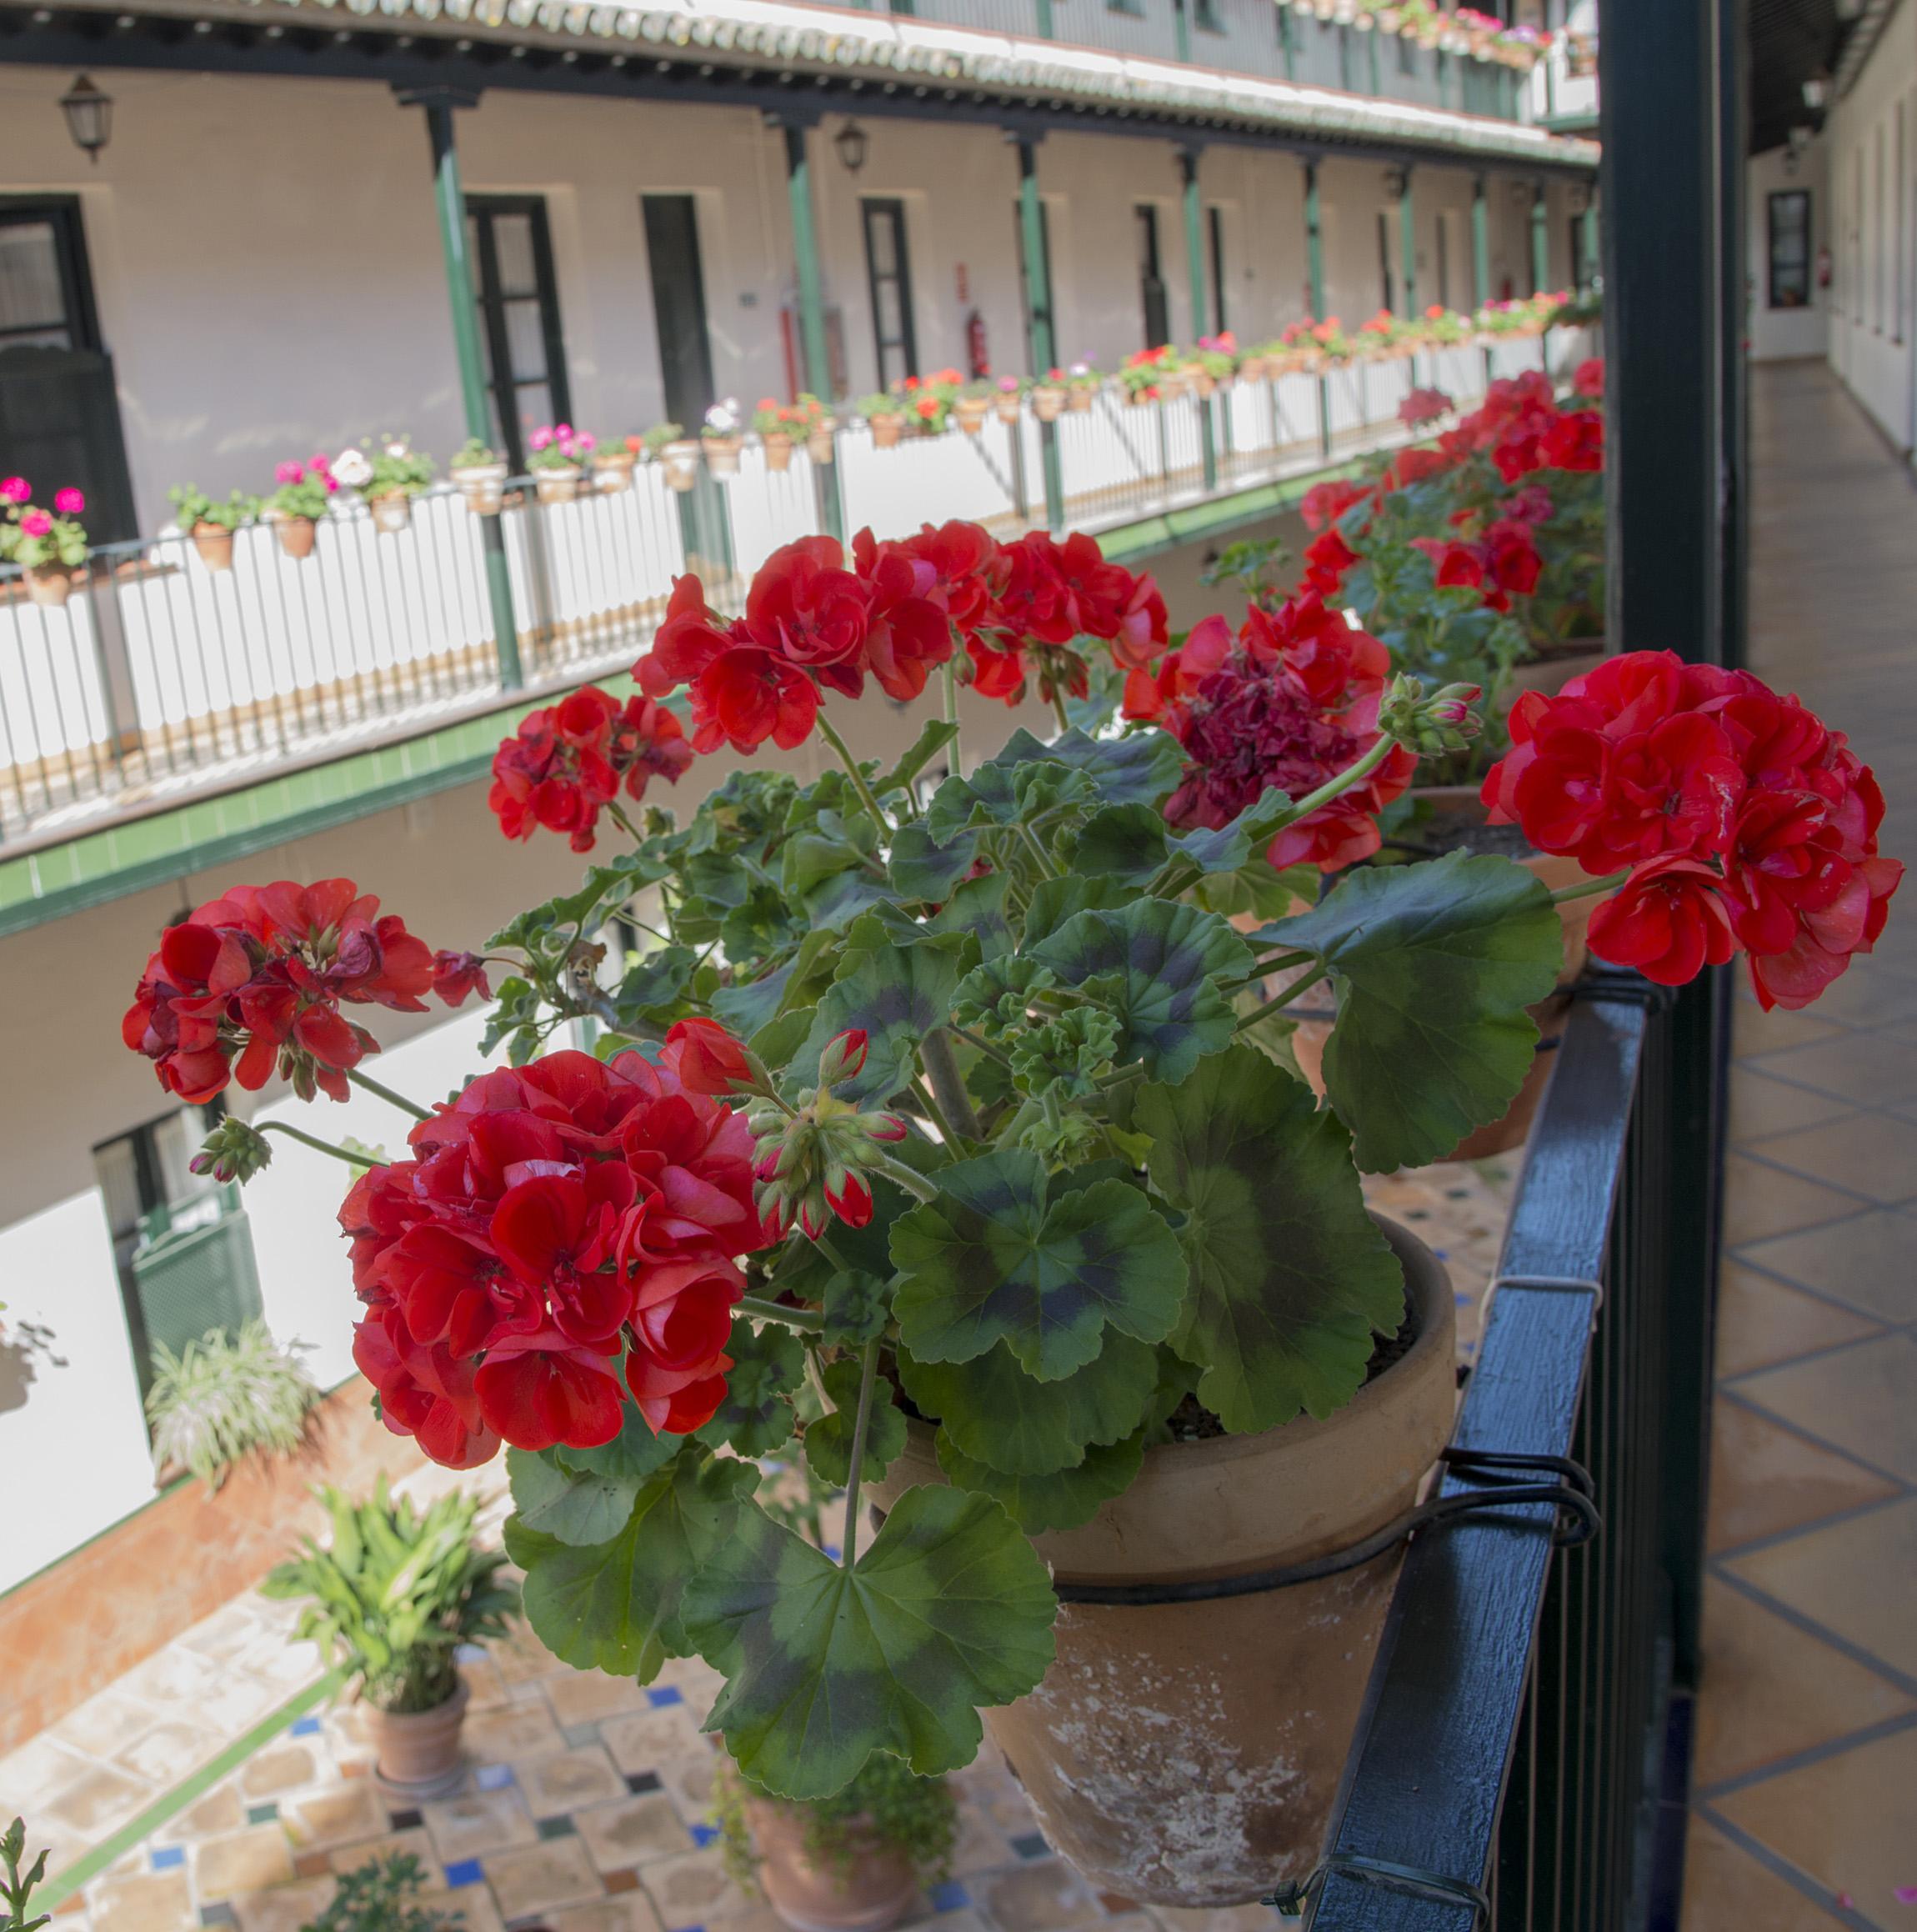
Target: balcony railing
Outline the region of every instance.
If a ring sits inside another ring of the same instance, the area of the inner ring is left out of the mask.
[[[33,603],[17,573],[0,578],[0,843],[20,850],[451,723],[512,701],[493,629],[480,522],[451,488],[416,498],[408,528],[383,534],[356,500],[321,519],[311,556],[296,559],[263,524],[238,532],[228,568],[216,568],[181,533],[99,548],[60,607]],[[698,569],[717,606],[736,608],[748,576],[774,548],[819,528],[822,491],[838,492],[844,528],[896,536],[948,517],[979,520],[1005,537],[1044,523],[1044,428],[1026,408],[1016,420],[878,448],[862,428],[841,430],[821,475],[799,450],[784,471],[771,470],[758,445],[743,450],[737,475],[675,495],[658,465],[642,465],[625,489],[542,504],[528,483],[512,493],[502,518],[525,689],[533,694],[623,668],[641,651],[662,615],[675,575]],[[1065,527],[1105,530],[1312,471],[1405,438],[1396,412],[1409,386],[1435,383],[1464,403],[1493,377],[1540,363],[1562,373],[1590,348],[1581,330],[1494,343],[1226,386],[1214,395],[1128,406],[1110,386],[1055,423]],[[1213,457],[1208,476],[1203,425],[1209,418]]]

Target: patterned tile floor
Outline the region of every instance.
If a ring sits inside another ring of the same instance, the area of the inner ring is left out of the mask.
[[[1735,1014],[1724,1269],[1720,1280],[1704,1645],[1683,1926],[1685,1932],[1822,1932],[1829,1927],[1917,1928],[1917,913],[1900,903],[1879,946],[1807,1012],[1763,1014],[1746,995]],[[1889,853],[1917,857],[1917,491],[1821,364],[1754,370],[1753,668],[1843,725],[1893,801],[1882,841]]]
[[[56,1932],[299,1931],[327,1901],[337,1872],[392,1848],[413,1850],[469,1932],[495,1932],[534,1921],[562,1932],[771,1932],[771,1916],[725,1879],[708,1818],[713,1749],[698,1728],[717,1680],[700,1663],[673,1663],[651,1688],[558,1664],[527,1631],[468,1661],[468,1785],[458,1798],[407,1810],[382,1802],[353,1706],[331,1699],[314,1647],[291,1640],[298,1608],[248,1594],[203,1622],[0,1763],[0,1819],[23,1812],[33,1844],[51,1845],[50,1873],[80,1877],[58,1911]],[[989,1752],[958,1780],[963,1824],[951,1881],[922,1902],[941,1932],[1037,1932],[1099,1922],[1115,1932],[1249,1932],[1269,1926],[1267,1911],[1150,1913],[1092,1888],[1049,1849],[1019,1789]],[[1415,1228],[1452,1268],[1463,1358],[1474,1352],[1479,1308],[1501,1235],[1515,1164],[1489,1162],[1380,1179],[1369,1189],[1376,1206]],[[497,1467],[463,1477],[433,1470],[398,1487],[414,1493],[463,1480],[488,1494],[489,1531],[506,1510]]]

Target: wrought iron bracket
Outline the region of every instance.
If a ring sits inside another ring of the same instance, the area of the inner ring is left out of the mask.
[[[1466,1905],[1473,1911],[1473,1929],[1489,1922],[1491,1903],[1483,1889],[1468,1880],[1360,1854],[1334,1853],[1304,1881],[1285,1885],[1263,1900],[1286,1917],[1299,1917],[1332,1876],[1346,1876],[1358,1882],[1402,1896],[1432,1902]]]

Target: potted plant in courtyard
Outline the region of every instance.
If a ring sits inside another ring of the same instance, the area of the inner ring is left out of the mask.
[[[307,1601],[296,1629],[298,1639],[318,1641],[353,1682],[363,1707],[380,1782],[396,1797],[420,1799],[442,1795],[456,1787],[463,1774],[459,1734],[468,1694],[456,1665],[458,1647],[505,1634],[518,1603],[518,1591],[498,1576],[507,1560],[503,1553],[474,1546],[478,1499],[468,1492],[443,1494],[421,1511],[408,1499],[392,1499],[382,1475],[370,1499],[358,1504],[330,1485],[319,1493],[333,1521],[329,1545],[304,1537],[302,1554],[276,1566],[261,1587],[268,1597]]]
[[[627,438],[616,443],[599,448],[591,453],[591,467],[594,488],[601,494],[624,493],[631,489],[639,445],[637,438]]]
[[[831,413],[818,397],[808,392],[800,392],[795,404],[795,413],[806,446],[808,459],[815,465],[830,465],[835,456],[835,421]]]
[[[1603,957],[1673,984],[1745,950],[1762,1001],[1804,1006],[1880,932],[1901,868],[1875,849],[1883,800],[1839,735],[1753,678],[1644,652],[1609,661],[1574,693],[1524,696],[1485,798],[1580,874],[1561,893],[1495,853],[1365,866],[1422,758],[1455,757],[1473,733],[1470,688],[1392,678],[1386,648],[1309,593],[1172,648],[1159,593],[1082,536],[997,541],[958,523],[898,541],[806,539],[769,557],[729,621],[682,577],[625,709],[607,693],[533,717],[542,822],[589,846],[602,810],[629,843],[469,954],[433,953],[342,881],[232,888],[166,933],[123,1031],[184,1099],[271,1072],[343,1096],[373,1043],[334,1003],[458,996],[499,976],[485,1042],[505,1058],[417,1117],[403,1156],[353,1174],[339,1215],[360,1313],[353,1347],[388,1427],[454,1468],[506,1456],[516,1511],[505,1532],[533,1629],[563,1661],[642,1679],[696,1653],[725,1679],[709,1721],[748,1778],[791,1803],[831,1798],[884,1756],[931,1777],[969,1763],[987,1725],[1016,1765],[1053,1844],[1127,1899],[1195,1906],[1249,1901],[1315,1866],[1403,1547],[1386,1537],[1418,1495],[1454,1414],[1451,1289],[1414,1234],[1367,1213],[1360,1175],[1425,1164],[1510,1105],[1564,952],[1558,902],[1604,895],[1590,938]],[[821,742],[839,763],[808,783],[767,768],[735,770],[683,824],[618,804],[619,777],[680,762],[679,693],[694,755]],[[1124,675],[1125,717],[1098,735],[1015,732],[983,763],[956,757],[958,693],[1066,708],[1097,661]],[[846,1492],[837,1557],[768,1511],[756,1461],[799,1433],[811,1472]],[[868,686],[925,713],[918,738],[890,764],[854,757],[837,718]],[[1286,1064],[1290,1009],[1321,984],[1337,998],[1323,1105]],[[221,1179],[257,1172],[272,1144],[229,1117],[199,1157]],[[615,969],[602,933],[642,893],[658,945]],[[502,829],[529,835],[525,793],[499,785]],[[596,1054],[555,1044],[589,1015]]]
[[[64,605],[72,588],[72,573],[85,563],[88,552],[86,532],[78,519],[86,508],[83,492],[69,486],[56,492],[51,510],[33,504],[32,488],[26,478],[13,476],[0,483],[0,503],[5,506],[0,518],[0,558],[21,568],[30,601],[47,608]]]
[[[781,473],[789,468],[794,446],[794,412],[773,398],[762,398],[753,415],[753,428],[760,438],[768,471]]]
[[[707,411],[700,432],[701,446],[709,473],[715,477],[730,477],[738,474],[740,453],[743,446],[743,413],[736,400],[728,397],[713,403]]]
[[[696,485],[700,447],[698,440],[687,438],[680,423],[668,422],[655,425],[645,432],[641,443],[648,457],[661,466],[667,486],[676,493],[686,493]]]
[[[500,513],[509,468],[503,455],[477,438],[469,438],[450,460],[448,469],[453,482],[459,490],[468,510],[477,515],[496,515]]]
[[[1089,363],[1081,360],[1072,364],[1066,373],[1067,408],[1071,413],[1090,413],[1104,380],[1103,374]]]
[[[278,464],[275,473],[276,488],[266,500],[263,516],[273,528],[283,553],[298,561],[312,556],[317,543],[318,520],[328,513],[330,498],[338,488],[323,454],[304,463],[293,458]]]
[[[855,406],[858,413],[868,423],[875,448],[895,448],[902,436],[907,418],[901,398],[889,393],[874,393],[860,398]]]
[[[723,1763],[715,1779],[715,1814],[728,1871],[743,1889],[758,1892],[793,1932],[883,1932],[912,1911],[920,1892],[946,1879],[957,1827],[955,1802],[943,1778],[918,1778],[895,1757],[875,1756],[843,1789],[831,1797],[794,1804],[753,1784],[730,1762]]]
[[[341,1872],[331,1899],[313,1920],[301,1927],[299,1932],[451,1932],[466,1923],[463,1911],[442,1911],[423,1904],[427,1873],[416,1855],[402,1852],[369,1859],[360,1865]]]
[[[233,568],[234,541],[238,530],[255,521],[260,511],[260,499],[234,489],[224,503],[217,502],[193,483],[175,487],[168,492],[180,528],[189,533],[203,563],[211,573],[229,573]]]
[[[978,437],[992,410],[995,388],[988,379],[981,378],[966,383],[958,390],[951,407],[961,431],[969,436]]]
[[[575,430],[568,423],[535,428],[528,438],[528,468],[533,478],[539,503],[550,505],[573,502],[577,497],[580,483],[597,443],[588,433]]]
[[[333,473],[340,483],[357,490],[367,504],[377,532],[396,535],[410,527],[413,499],[429,486],[435,469],[431,458],[413,449],[408,437],[388,434],[378,439],[370,455],[356,447],[342,452],[333,460]]]

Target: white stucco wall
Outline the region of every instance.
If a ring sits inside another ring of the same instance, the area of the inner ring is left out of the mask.
[[[1829,304],[1831,291],[1816,285],[1816,256],[1830,238],[1830,210],[1827,142],[1814,138],[1799,155],[1784,147],[1751,158],[1747,170],[1747,227],[1748,295],[1746,333],[1750,360],[1763,361],[1824,356],[1829,348]],[[1809,193],[1811,279],[1809,306],[1799,308],[1770,307],[1769,280],[1769,203],[1771,194],[1800,190]]]

